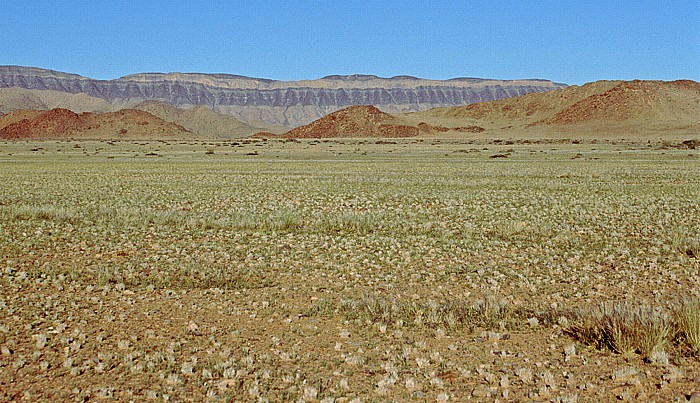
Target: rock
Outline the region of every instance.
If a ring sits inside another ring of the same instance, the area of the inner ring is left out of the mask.
[[[662,374],[662,379],[670,383],[675,382],[682,378],[684,375],[682,371],[676,367],[671,367],[663,376]]]
[[[239,382],[235,379],[226,379],[219,381],[217,386],[218,386],[219,390],[224,391],[232,389],[235,389]]]
[[[9,356],[13,354],[13,352],[8,346],[4,345],[0,348],[0,350],[1,354],[5,356]]]
[[[649,355],[648,360],[651,364],[658,366],[667,366],[670,364],[668,354],[663,350],[655,350]]]
[[[565,358],[566,356],[565,360],[567,361],[576,354],[576,349],[575,345],[571,344],[566,346],[565,346],[564,350]]]
[[[491,388],[484,386],[477,386],[472,392],[472,397],[477,398],[487,398],[491,396],[493,392]]]
[[[627,367],[614,371],[611,377],[613,381],[624,383],[628,381],[633,377],[639,374],[638,370],[632,367]]]
[[[187,328],[188,332],[197,336],[200,336],[201,334],[200,330],[199,332],[199,327],[197,323],[192,320],[191,319],[188,323]]]

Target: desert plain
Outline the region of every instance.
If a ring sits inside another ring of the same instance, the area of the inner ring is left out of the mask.
[[[700,157],[694,137],[685,132],[676,139],[651,138],[509,139],[486,134],[445,137],[297,139],[291,138],[206,140],[21,140],[0,142],[0,401],[314,401],[327,402],[422,401],[698,401],[700,390],[700,202]]]

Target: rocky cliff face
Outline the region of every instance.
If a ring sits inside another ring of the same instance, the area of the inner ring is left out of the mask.
[[[207,106],[216,111],[232,115],[251,125],[295,127],[312,121],[342,108],[354,105],[374,105],[386,112],[393,113],[421,111],[435,107],[454,106],[517,96],[532,92],[540,92],[561,88],[565,85],[543,80],[519,80],[509,81],[474,79],[428,80],[407,76],[388,78],[364,75],[330,76],[315,80],[287,82],[221,74],[148,73],[132,75],[112,80],[96,80],[76,75],[34,68],[14,66],[0,66],[0,88],[15,87],[38,90],[52,90],[75,94],[81,93],[107,101],[113,105],[131,106],[146,100],[160,100],[180,107]]]

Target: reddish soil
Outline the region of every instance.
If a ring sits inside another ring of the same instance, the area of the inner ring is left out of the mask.
[[[690,80],[677,80],[675,81],[669,82],[668,85],[671,86],[683,89],[691,90],[700,93],[700,83]]]
[[[540,93],[531,93],[518,97],[489,102],[481,102],[459,107],[447,108],[435,108],[436,112],[442,110],[442,116],[449,117],[479,119],[530,119],[545,114],[550,114],[575,103],[591,95],[605,91],[618,82],[599,81],[580,86],[573,86],[562,89]]]
[[[405,123],[401,119],[383,112],[373,106],[354,106],[339,110],[309,124],[292,130],[284,134],[283,137],[290,138],[325,138],[348,137],[409,137],[416,136],[421,132],[418,127]]]
[[[549,124],[573,124],[595,119],[608,119],[616,121],[621,121],[642,113],[645,105],[652,106],[658,102],[658,91],[659,84],[655,83],[634,81],[622,83],[602,93],[590,96],[558,112],[550,118],[542,122]]]
[[[46,111],[16,111],[2,118],[5,122],[0,129],[0,138],[13,139],[83,137],[91,138],[156,137],[163,136],[168,137],[189,133],[186,129],[179,125],[165,121],[147,112],[131,109],[124,109],[116,112],[102,113],[91,113],[87,112],[79,114],[66,109],[57,108]]]
[[[558,112],[551,117],[536,123],[538,124],[570,125],[594,120],[616,122],[626,121],[637,118],[648,118],[656,115],[668,107],[670,103],[680,99],[681,104],[687,104],[683,100],[693,98],[697,99],[700,95],[700,83],[684,80],[670,82],[633,80],[629,82],[623,82],[608,90],[601,93],[592,95]],[[676,112],[683,112],[682,108],[674,108]],[[688,111],[692,116],[693,112]]]
[[[59,137],[69,136],[86,129],[86,119],[69,110],[60,108],[50,110],[40,113],[33,118],[23,119],[0,129],[0,138],[7,138],[11,139],[45,137],[41,134],[50,134]]]
[[[457,126],[462,121],[466,125],[480,126],[488,130],[510,131],[517,136],[523,129],[538,128],[527,132],[531,134],[557,135],[577,133],[586,136],[669,136],[695,136],[700,128],[700,83],[691,80],[663,81],[601,81],[540,93],[531,93],[519,97],[448,108],[437,108],[427,111],[410,114],[413,119],[419,119],[434,125],[444,125],[446,121],[451,126]],[[478,133],[478,129],[474,128],[464,131]]]

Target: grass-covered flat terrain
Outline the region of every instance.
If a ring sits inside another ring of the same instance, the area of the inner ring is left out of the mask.
[[[134,400],[213,401],[484,401],[667,401],[687,399],[700,388],[700,152],[662,143],[598,142],[513,143],[486,141],[408,139],[378,142],[374,140],[190,142],[4,142],[0,150],[0,401]]]

